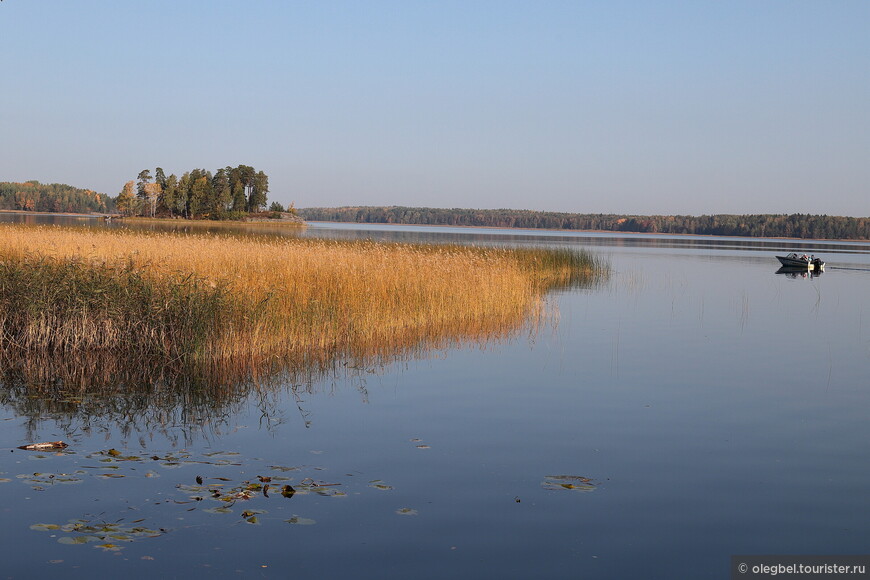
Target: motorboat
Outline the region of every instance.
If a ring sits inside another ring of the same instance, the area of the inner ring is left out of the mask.
[[[806,270],[810,270],[815,269],[820,270],[824,269],[825,264],[821,259],[812,255],[793,253],[791,253],[786,256],[776,256],[777,258],[784,267],[793,268],[800,268]]]

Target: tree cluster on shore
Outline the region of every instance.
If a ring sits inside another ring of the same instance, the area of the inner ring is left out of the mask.
[[[42,184],[38,181],[32,180],[21,183],[13,182],[0,182],[0,209],[42,212],[69,213],[90,213],[94,212],[103,213],[114,211],[114,200],[107,195],[87,189],[83,189],[64,184]]]
[[[817,239],[870,239],[870,218],[801,214],[771,214],[737,215],[728,214],[693,216],[655,216],[564,213],[506,209],[446,209],[392,206],[379,207],[306,208],[298,210],[305,220],[368,223],[386,223],[405,224],[570,230],[588,230],[622,232],[759,237],[779,237]]]
[[[136,180],[131,180],[126,183],[116,199],[117,210],[125,215],[180,217],[192,219],[240,219],[250,214],[259,212],[265,208],[269,189],[268,175],[246,164],[235,167],[228,166],[212,172],[202,169],[195,169],[185,172],[178,178],[174,173],[167,176],[161,166],[155,169],[153,178],[149,169],[141,170]],[[285,211],[279,204],[273,203],[270,211]]]

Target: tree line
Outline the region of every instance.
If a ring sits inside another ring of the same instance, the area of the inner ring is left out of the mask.
[[[116,199],[117,210],[126,215],[181,217],[192,219],[240,219],[251,213],[257,213],[265,209],[269,187],[268,175],[246,164],[235,167],[228,166],[212,172],[202,169],[195,169],[185,172],[178,178],[174,173],[167,176],[162,167],[156,167],[153,177],[149,169],[142,170],[135,179],[126,183]],[[270,211],[284,211],[280,204],[273,203]]]
[[[114,200],[106,194],[98,193],[89,189],[83,189],[64,184],[42,184],[37,180],[32,180],[21,183],[11,182],[0,182],[0,209],[42,212],[69,213],[89,213],[93,212],[102,213],[111,212],[115,210]]]
[[[605,214],[586,214],[504,209],[448,209],[392,206],[377,207],[304,208],[298,211],[305,220],[369,223],[469,226],[565,230],[587,230],[621,232],[760,237],[778,237],[820,239],[870,239],[870,218],[801,214],[765,214],[739,215],[725,214],[696,216],[680,215],[656,215],[652,216]]]

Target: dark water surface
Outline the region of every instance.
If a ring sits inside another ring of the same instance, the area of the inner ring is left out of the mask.
[[[550,297],[553,322],[504,342],[427,353],[377,369],[338,369],[310,384],[251,385],[206,413],[193,414],[183,401],[154,399],[155,415],[142,418],[140,407],[100,404],[86,417],[77,401],[30,401],[15,384],[0,387],[1,578],[121,576],[319,578],[728,578],[731,554],[864,554],[870,547],[870,244],[783,240],[314,224],[300,235],[435,242],[582,247],[608,260],[614,273],[601,288],[560,292]],[[775,253],[814,252],[829,263],[819,278],[778,275]],[[17,445],[60,438],[72,444],[64,453],[20,451]],[[297,493],[281,495],[283,485],[291,485]]]

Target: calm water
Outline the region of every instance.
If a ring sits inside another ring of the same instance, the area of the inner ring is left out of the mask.
[[[190,400],[154,398],[152,415],[124,399],[91,402],[88,414],[77,401],[29,401],[17,384],[0,387],[0,432],[7,448],[0,458],[3,578],[109,576],[324,578],[728,578],[730,554],[859,554],[870,550],[870,244],[822,242],[314,224],[302,235],[435,242],[583,247],[609,260],[614,275],[601,287],[551,295],[552,324],[503,342],[428,353],[378,369],[338,369],[311,384],[250,385],[204,414],[192,413]],[[778,275],[775,254],[795,250],[814,252],[828,262],[827,271],[817,279]],[[72,443],[63,454],[11,450],[20,444],[59,439]],[[273,477],[265,498],[257,476]],[[282,497],[281,486],[292,485],[297,494]]]

